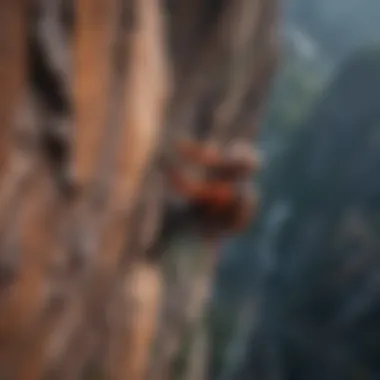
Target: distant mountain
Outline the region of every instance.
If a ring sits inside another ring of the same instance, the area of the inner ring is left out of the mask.
[[[252,378],[269,379],[316,380],[379,379],[380,373],[380,309],[379,286],[380,260],[380,182],[378,174],[380,163],[380,50],[365,50],[358,52],[342,65],[306,122],[300,137],[278,163],[277,172],[270,173],[273,180],[266,185],[271,191],[264,210],[262,228],[257,235],[259,264],[267,280],[262,288],[262,302],[258,317],[260,322],[253,331],[244,366],[239,365],[242,374],[233,379],[244,380]]]

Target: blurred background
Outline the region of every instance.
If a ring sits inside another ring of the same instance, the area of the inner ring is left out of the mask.
[[[282,5],[281,35],[282,48],[279,66],[271,91],[270,99],[261,128],[260,144],[267,164],[259,179],[263,200],[258,223],[243,235],[229,241],[224,250],[213,289],[213,301],[208,313],[208,327],[212,342],[211,378],[216,379],[380,379],[380,258],[380,23],[380,2],[376,0],[283,0]]]

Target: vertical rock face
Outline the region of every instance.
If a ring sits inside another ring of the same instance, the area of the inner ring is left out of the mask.
[[[132,255],[124,252],[129,234],[132,213],[136,214],[140,193],[164,123],[168,85],[162,11],[157,1],[82,1],[74,2],[21,0],[12,3],[5,1],[0,5],[4,16],[0,65],[4,84],[1,97],[3,144],[0,175],[1,229],[0,265],[2,274],[0,304],[0,372],[13,378],[39,379],[50,374],[54,378],[80,378],[89,363],[99,358],[95,366],[97,371],[122,378],[128,333],[124,327],[129,295],[122,291],[122,281],[127,275],[126,263]],[[108,323],[108,309],[118,300],[119,308],[113,307],[115,323]],[[106,360],[115,345],[117,349],[111,370]],[[124,18],[133,18],[133,25],[126,28]],[[137,247],[129,247],[132,252],[141,249],[139,240]]]
[[[0,103],[0,374],[16,380],[48,378],[62,380],[104,375],[108,379],[142,380],[149,366],[150,346],[155,335],[157,315],[161,302],[160,264],[148,262],[146,255],[157,238],[157,230],[170,193],[161,177],[161,156],[165,150],[172,154],[172,145],[178,137],[197,135],[195,129],[200,128],[202,137],[222,151],[232,140],[252,140],[275,63],[276,43],[275,27],[276,5],[275,0],[219,0],[209,2],[190,0],[163,3],[157,0],[0,0],[0,74],[2,85]],[[201,313],[213,267],[213,257],[206,260],[195,260],[203,269],[199,271],[200,290],[194,287],[195,277],[185,268],[186,284],[180,283],[182,294],[194,294],[194,305],[188,313]],[[172,351],[178,353],[183,331],[197,316],[180,313],[179,325],[186,327],[173,333],[179,344]],[[195,250],[201,254],[213,252],[202,235]],[[164,304],[171,293],[173,284],[165,278]],[[163,365],[163,375],[171,373],[172,356]],[[169,260],[178,261],[175,252],[179,247],[170,245]],[[188,230],[178,239],[187,245]],[[178,317],[175,304],[168,319]],[[137,296],[142,303],[134,303]]]
[[[308,121],[303,134],[279,169],[282,174],[276,181],[277,195],[272,199],[273,207],[285,198],[292,209],[270,249],[276,265],[272,266],[261,296],[264,300],[260,314],[261,322],[249,342],[245,371],[241,378],[262,373],[262,378],[297,379],[321,379],[374,378],[380,374],[377,335],[380,327],[379,320],[378,276],[380,260],[379,220],[380,204],[380,184],[376,170],[380,166],[379,139],[380,115],[379,111],[380,55],[376,49],[358,52],[343,65]]]

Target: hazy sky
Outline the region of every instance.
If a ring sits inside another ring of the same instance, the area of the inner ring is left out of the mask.
[[[283,0],[284,6],[288,17],[296,22],[302,29],[311,34],[313,38],[317,39],[328,52],[338,57],[341,55],[345,55],[361,46],[371,44],[380,43],[380,25],[379,21],[380,9],[380,0]]]

